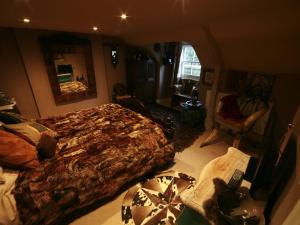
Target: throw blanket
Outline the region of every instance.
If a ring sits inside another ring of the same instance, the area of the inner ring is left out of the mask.
[[[57,151],[57,158],[46,161],[42,166],[34,170],[20,173],[14,192],[20,217],[24,224],[56,224],[67,215],[76,210],[93,203],[106,197],[112,196],[127,182],[141,176],[155,168],[159,167],[173,160],[175,152],[172,146],[167,144],[167,141],[162,131],[156,123],[130,110],[114,104],[109,104],[90,109],[71,113],[62,116],[45,119],[38,121],[55,130],[60,135]]]

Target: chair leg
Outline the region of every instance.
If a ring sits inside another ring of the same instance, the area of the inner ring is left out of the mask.
[[[204,140],[200,145],[200,147],[203,147],[210,144],[212,141],[217,139],[219,131],[219,127],[217,127],[213,129],[210,133]]]

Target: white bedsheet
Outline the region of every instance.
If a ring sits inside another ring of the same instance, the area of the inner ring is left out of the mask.
[[[11,192],[15,186],[15,182],[18,176],[18,171],[4,169],[3,171],[2,178],[3,178],[5,182],[4,184],[0,184],[0,225],[17,225],[21,224],[19,220],[16,206],[16,202],[14,196]],[[1,170],[0,168],[0,172],[1,174]]]

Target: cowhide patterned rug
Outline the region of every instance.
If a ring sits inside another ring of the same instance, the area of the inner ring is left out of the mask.
[[[195,183],[195,179],[185,174],[173,171],[169,171],[161,174],[152,179],[140,184],[140,183],[129,189],[124,198],[122,208],[122,220],[124,225],[154,225],[158,224],[173,225],[183,209],[184,205],[179,196],[182,191],[193,187]]]

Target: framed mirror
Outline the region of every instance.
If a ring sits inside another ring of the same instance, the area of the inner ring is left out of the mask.
[[[90,41],[86,39],[83,39],[66,34],[61,34],[48,37],[40,37],[40,43],[46,66],[49,80],[54,98],[57,105],[70,103],[96,97],[97,93],[93,63],[91,45]]]

